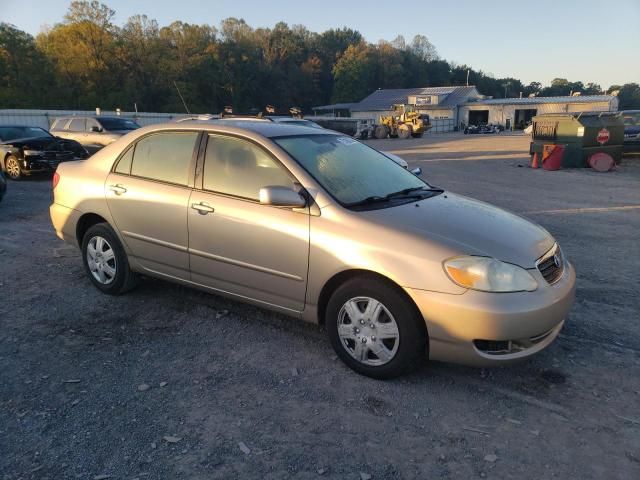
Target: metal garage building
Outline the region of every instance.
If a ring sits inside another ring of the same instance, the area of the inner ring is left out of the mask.
[[[596,111],[618,111],[618,97],[607,95],[591,96],[540,97],[493,99],[483,99],[461,103],[458,107],[458,112],[457,116],[459,124],[469,125],[488,124],[497,124],[502,125],[509,129],[523,129],[535,115],[545,113],[558,113]]]
[[[333,105],[313,108],[317,115],[329,113],[336,107],[344,109],[347,104],[352,117],[378,120],[381,115],[390,115],[393,111],[393,104],[413,105],[418,111],[429,115],[433,126],[431,132],[443,132],[452,131],[457,127],[472,124],[498,124],[510,129],[524,128],[535,114],[594,111],[618,111],[618,97],[608,95],[518,98],[495,99],[486,97],[480,94],[475,86],[437,87],[402,89],[378,89],[358,103]]]

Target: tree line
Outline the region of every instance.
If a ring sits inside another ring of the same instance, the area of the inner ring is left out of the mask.
[[[600,85],[557,78],[547,88],[537,81],[526,84],[515,78],[497,78],[468,66],[455,64],[442,59],[426,36],[418,35],[408,42],[400,35],[392,41],[367,42],[359,32],[350,28],[339,28],[317,33],[299,25],[291,26],[281,22],[270,28],[252,28],[243,19],[227,18],[218,27],[175,22],[163,27],[145,15],[134,15],[122,26],[114,25],[115,10],[95,1],[72,1],[62,22],[46,29],[35,37],[7,23],[0,23],[0,108],[116,109],[163,112],[180,112],[185,110],[178,89],[191,112],[216,113],[231,104],[237,112],[262,108],[270,103],[283,112],[295,105],[308,112],[312,106],[336,102],[359,101],[376,89],[458,85],[475,85],[482,94],[499,98],[533,94],[545,96],[606,93]],[[640,85],[612,85],[606,92],[619,91],[620,109],[640,108]]]

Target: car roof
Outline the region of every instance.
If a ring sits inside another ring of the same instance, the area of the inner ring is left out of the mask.
[[[62,120],[85,119],[93,119],[97,120],[104,119],[116,119],[131,120],[136,121],[132,119],[120,116],[112,116],[102,115],[98,116],[94,115],[76,115],[72,116],[66,116],[56,117],[56,120]]]
[[[0,124],[0,127],[7,128],[38,128],[43,130],[47,130],[45,128],[38,126],[29,125],[9,124]]]
[[[332,135],[343,135],[329,130],[321,130],[317,128],[298,125],[288,125],[285,123],[279,123],[268,121],[248,121],[245,119],[218,119],[220,120],[202,121],[190,121],[180,122],[178,125],[185,127],[189,125],[197,125],[201,126],[206,125],[213,127],[217,125],[233,127],[242,130],[250,131],[269,138],[284,136],[315,135],[327,134]],[[171,124],[162,124],[162,127],[168,128],[175,127],[175,123]],[[155,126],[160,127],[160,125]]]

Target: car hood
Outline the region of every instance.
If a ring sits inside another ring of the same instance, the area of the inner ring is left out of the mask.
[[[35,137],[31,138],[15,139],[4,143],[4,145],[8,145],[17,148],[28,148],[40,150],[47,150],[58,149],[65,146],[68,148],[72,148],[78,145],[78,143],[72,140],[63,139],[58,137]]]
[[[425,237],[435,242],[444,243],[462,254],[488,256],[526,268],[534,268],[536,261],[554,245],[555,240],[545,229],[521,217],[488,204],[466,197],[446,192],[437,196],[391,208],[363,212],[370,221]]]

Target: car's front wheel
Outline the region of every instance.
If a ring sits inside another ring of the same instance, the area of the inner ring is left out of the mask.
[[[5,160],[5,170],[9,178],[13,180],[18,180],[21,178],[22,174],[19,162],[17,158],[13,155],[9,155]]]
[[[126,253],[116,234],[107,223],[99,223],[89,228],[83,237],[82,248],[83,264],[91,282],[104,293],[113,295],[122,294],[134,287],[138,276],[130,269]]]
[[[325,323],[332,346],[340,358],[351,368],[357,372],[374,378],[385,379],[396,377],[417,367],[425,355],[427,343],[427,335],[424,321],[408,298],[397,288],[381,279],[373,277],[356,277],[347,281],[334,292],[327,305]]]

